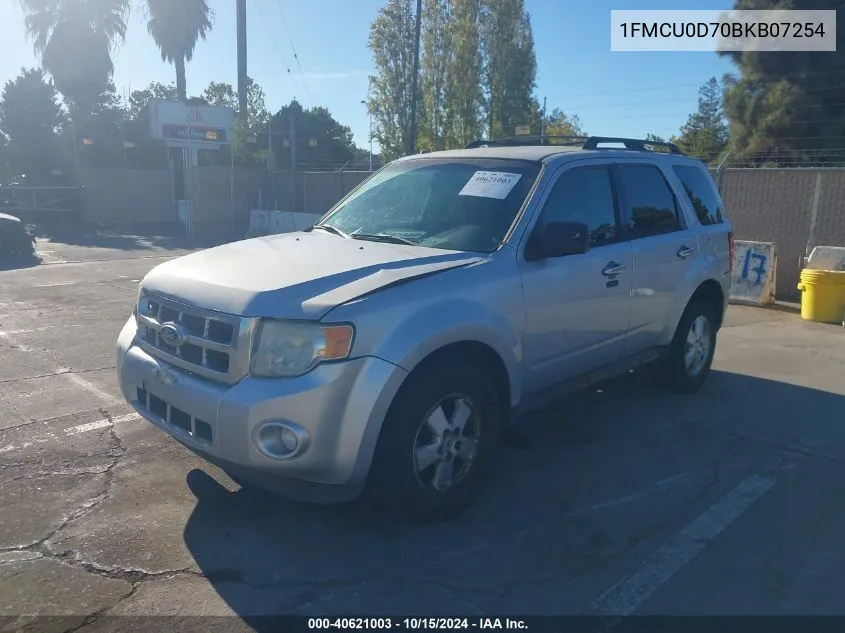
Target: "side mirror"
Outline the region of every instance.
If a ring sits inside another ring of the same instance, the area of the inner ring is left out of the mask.
[[[569,255],[586,253],[589,247],[589,230],[586,224],[570,222],[551,222],[533,232],[526,247],[525,256],[528,261],[535,261]]]

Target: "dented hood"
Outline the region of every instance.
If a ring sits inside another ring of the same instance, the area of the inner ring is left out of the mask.
[[[350,239],[323,233],[297,232],[240,241],[186,255],[156,266],[142,281],[142,288],[188,304],[236,315],[294,319],[319,319],[334,307],[394,284],[480,261],[485,257],[470,253]]]

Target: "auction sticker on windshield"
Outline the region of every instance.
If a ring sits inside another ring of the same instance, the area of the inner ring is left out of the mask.
[[[503,172],[483,171],[476,171],[460,192],[459,195],[466,196],[470,196],[505,199],[521,177],[521,174],[516,174]]]

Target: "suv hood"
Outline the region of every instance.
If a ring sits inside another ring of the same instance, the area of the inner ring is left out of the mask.
[[[293,319],[319,319],[334,307],[389,286],[419,277],[481,261],[485,256],[464,252],[350,239],[319,232],[309,233],[298,232],[243,240],[180,257],[157,266],[141,282],[142,288],[187,304],[235,315]]]

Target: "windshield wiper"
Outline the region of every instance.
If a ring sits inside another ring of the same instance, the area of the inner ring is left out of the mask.
[[[317,229],[321,229],[341,237],[349,239],[351,236],[347,233],[336,227],[328,224],[314,224],[310,230]]]
[[[352,239],[357,239],[380,242],[408,245],[418,245],[419,242],[393,235],[385,234],[366,234],[356,233],[351,235]]]

